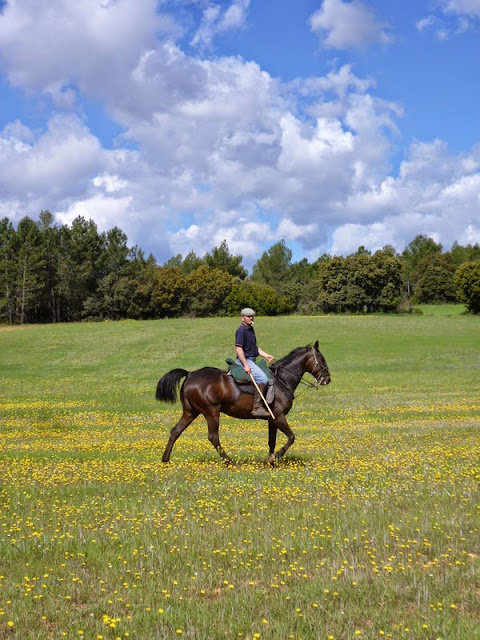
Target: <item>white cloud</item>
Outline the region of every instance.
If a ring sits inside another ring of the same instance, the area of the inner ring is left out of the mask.
[[[250,3],[250,0],[235,0],[227,9],[221,19],[218,30],[223,31],[236,28],[241,28],[244,26],[246,18],[246,13]]]
[[[471,16],[480,17],[480,0],[443,0],[444,7],[446,12]]]
[[[436,20],[434,16],[430,15],[426,17],[418,20],[415,25],[417,30],[420,32],[424,31],[428,29],[434,25]]]
[[[227,216],[219,214],[211,217],[210,221],[201,225],[194,224],[185,229],[170,234],[169,238],[173,253],[180,253],[184,256],[192,250],[200,257],[226,240],[230,251],[233,255],[242,255],[244,264],[251,266],[258,258],[262,244],[267,239],[272,238],[272,245],[276,240],[272,233],[268,223],[258,219],[250,212],[236,212],[230,211]],[[223,224],[217,220],[220,215],[223,219]],[[226,218],[230,218],[230,224],[226,224]]]
[[[230,30],[243,28],[245,25],[247,10],[251,0],[234,0],[223,12],[221,6],[217,4],[209,5],[204,9],[201,25],[191,41],[191,46],[198,46],[201,48],[209,48],[216,35]]]
[[[427,235],[449,248],[454,240],[461,242],[476,242],[478,226],[478,213],[480,206],[480,152],[475,148],[472,153],[455,156],[450,154],[445,144],[440,141],[428,144],[415,143],[411,147],[409,157],[403,162],[398,177],[387,177],[378,188],[355,194],[350,199],[347,207],[353,216],[359,220],[364,217],[365,223],[348,223],[337,227],[333,233],[332,252],[346,254],[363,244],[373,251],[387,244],[392,244],[400,249],[416,235],[420,233]]]
[[[312,15],[309,20],[312,31],[319,36],[324,46],[328,48],[341,49],[360,48],[373,43],[388,44],[393,40],[386,30],[387,24],[377,22],[373,12],[364,4],[358,0],[347,2],[340,0],[323,0],[321,8]]]
[[[465,245],[472,244],[470,245],[480,244],[480,226],[471,224],[467,227],[460,236],[458,240],[459,244]]]
[[[363,244],[372,250],[389,243],[400,246],[418,233],[436,234],[445,245],[456,239],[478,237],[480,148],[456,156],[442,141],[412,144],[399,170],[393,173],[388,163],[402,110],[398,104],[377,98],[373,80],[356,76],[348,65],[324,75],[283,84],[255,64],[236,57],[204,59],[190,56],[168,37],[156,38],[156,30],[166,25],[175,34],[174,22],[156,14],[153,0],[73,3],[56,0],[46,12],[33,0],[9,4],[0,21],[0,64],[18,86],[54,97],[58,108],[68,114],[51,116],[42,130],[32,130],[16,119],[0,132],[0,210],[13,219],[48,208],[64,223],[79,215],[95,220],[102,229],[117,225],[127,233],[130,241],[163,260],[176,253],[206,252],[226,239],[231,251],[242,256],[249,265],[265,247],[285,237],[306,249],[312,258],[328,249],[346,254]],[[316,16],[317,23],[338,46],[385,41],[388,36],[363,4],[326,0]],[[105,149],[81,117],[77,102],[98,98],[124,132],[113,149]],[[246,2],[232,2],[226,10],[209,5],[213,31],[242,26],[248,6]],[[353,20],[358,20],[360,38],[352,42]],[[346,18],[335,26],[333,16]]]
[[[118,175],[113,175],[106,173],[95,177],[92,181],[93,186],[97,188],[102,189],[103,188],[106,193],[114,193],[125,189],[128,185],[127,181],[120,179]]]
[[[47,11],[44,5],[36,0],[22,0],[21,3],[11,2],[6,5],[0,19],[0,65],[6,70],[8,78],[12,85],[32,90],[39,90],[52,93],[58,102],[61,91],[67,91],[68,101],[72,99],[70,83],[75,83],[80,90],[92,95],[102,95],[109,90],[118,93],[121,88],[119,81],[134,67],[143,51],[155,45],[157,32],[173,33],[176,29],[173,21],[156,13],[156,0],[122,0],[106,3],[99,0],[83,0],[77,3],[66,0],[51,0]]]
[[[108,153],[102,150],[99,142],[76,117],[64,116],[56,116],[49,121],[47,130],[39,135],[17,124],[5,128],[0,139],[0,181],[11,196],[21,199],[29,197],[43,199],[47,208],[60,199],[77,195],[88,181],[88,173],[109,165]]]
[[[100,231],[108,230],[113,226],[112,221],[116,219],[123,220],[128,213],[132,201],[132,197],[115,198],[98,194],[86,200],[78,200],[72,203],[66,211],[59,211],[55,212],[56,218],[63,224],[69,225],[79,216],[83,216],[86,220],[91,218],[91,212],[95,212],[94,217],[96,223]]]
[[[417,21],[416,26],[417,30],[421,32],[433,29],[438,40],[445,41],[455,36],[461,35],[478,25],[478,20],[480,17],[480,0],[440,0],[437,6],[439,10],[436,15],[431,14]]]
[[[362,245],[372,251],[378,250],[389,244],[393,244],[394,238],[393,230],[384,223],[377,222],[367,225],[354,224],[350,223],[339,227],[334,231],[330,250],[332,255],[337,255],[341,254],[346,255],[353,253]]]
[[[305,239],[309,236],[318,236],[318,228],[316,223],[300,225],[296,224],[289,219],[283,218],[279,223],[276,235],[277,240],[286,239],[290,242],[300,240],[305,243]]]

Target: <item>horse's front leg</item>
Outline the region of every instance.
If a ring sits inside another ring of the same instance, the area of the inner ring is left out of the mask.
[[[279,451],[275,454],[275,458],[278,460],[282,457],[294,442],[295,440],[295,435],[291,429],[284,415],[280,416],[277,416],[276,420],[273,423],[279,430],[287,436],[287,441]]]
[[[277,427],[273,421],[269,420],[268,424],[269,430],[269,435],[268,439],[269,449],[268,463],[274,467],[276,459],[274,454],[275,450],[277,435]]]
[[[225,451],[221,445],[219,437],[219,419],[220,413],[219,409],[213,409],[208,415],[204,414],[207,421],[208,427],[208,438],[221,457],[224,459],[226,464],[232,463],[232,460]]]

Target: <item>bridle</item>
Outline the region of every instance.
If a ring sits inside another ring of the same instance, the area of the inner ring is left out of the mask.
[[[315,347],[312,347],[313,357],[314,357],[315,365],[311,373],[316,379],[316,383],[314,384],[308,381],[299,380],[300,382],[312,388],[318,389],[319,386],[321,386],[326,377],[326,367],[320,364],[317,359]],[[314,374],[318,366],[320,370],[318,376]]]
[[[314,347],[312,347],[313,356],[315,363],[314,369],[310,372],[315,378],[316,382],[314,383],[307,380],[300,379],[300,383],[310,388],[314,389],[318,389],[319,386],[321,386],[326,377],[327,372],[326,367],[320,364],[317,359],[316,352]],[[283,368],[293,374],[295,373],[285,365],[279,365],[279,367]],[[277,377],[277,381],[281,382],[284,386],[288,388],[287,386],[281,379]],[[317,376],[315,373],[317,366],[320,371]]]

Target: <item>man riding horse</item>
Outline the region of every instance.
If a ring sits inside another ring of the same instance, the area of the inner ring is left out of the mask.
[[[269,379],[266,374],[256,363],[256,359],[259,355],[267,360],[271,363],[275,360],[274,356],[270,355],[257,346],[256,335],[253,327],[255,311],[248,307],[241,310],[241,318],[242,322],[236,331],[235,338],[235,346],[237,358],[237,363],[242,366],[247,375],[253,377],[254,381],[258,384],[258,388],[254,392],[252,415],[256,417],[264,417],[269,415],[268,409],[265,405],[264,398],[268,404],[272,402],[274,398],[274,394],[273,379]],[[268,391],[265,399],[265,391],[268,384]]]
[[[255,416],[252,411],[252,395],[243,392],[231,373],[214,367],[205,367],[192,371],[181,368],[175,368],[165,374],[157,383],[156,398],[160,401],[171,403],[177,402],[177,388],[183,378],[184,380],[180,388],[180,399],[183,411],[182,415],[170,432],[170,436],[162,457],[162,462],[168,462],[175,442],[190,424],[202,413],[208,425],[208,438],[221,457],[228,463],[233,462],[220,444],[219,431],[220,413],[239,419],[260,419],[268,422],[268,443],[269,449],[268,462],[273,465],[280,459],[294,442],[295,436],[288,423],[286,417],[292,406],[295,396],[295,391],[306,371],[314,377],[316,383],[304,382],[310,386],[316,388],[330,384],[331,379],[327,364],[319,349],[318,339],[314,344],[295,348],[290,353],[273,363],[269,370],[275,380],[275,396],[265,416]],[[287,437],[287,441],[279,450],[275,451],[278,429]],[[259,350],[259,354],[269,359],[274,357]],[[253,318],[253,313],[250,308],[245,315]]]

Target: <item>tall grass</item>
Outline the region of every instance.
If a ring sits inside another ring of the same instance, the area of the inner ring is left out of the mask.
[[[317,339],[332,373],[332,384],[316,392],[300,386],[289,420],[298,438],[278,469],[268,468],[266,423],[222,418],[220,434],[224,448],[238,463],[227,469],[207,440],[204,420],[199,417],[177,441],[169,466],[159,462],[169,431],[180,415],[180,406],[158,405],[153,397],[158,378],[173,367],[225,366],[224,358],[232,355],[236,319],[200,319],[20,327],[0,331],[0,638],[171,639],[332,639],[368,638],[468,640],[480,638],[479,453],[480,361],[479,320],[469,316],[427,315],[406,317],[258,318],[255,326],[260,345],[278,357]]]

